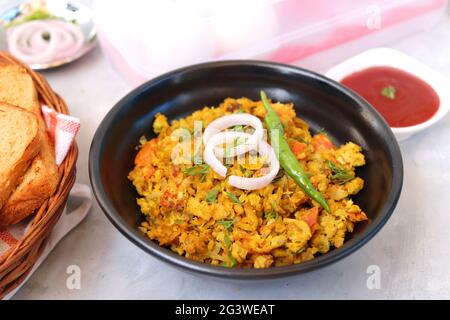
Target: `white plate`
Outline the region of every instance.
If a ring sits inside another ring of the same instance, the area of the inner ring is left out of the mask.
[[[440,101],[439,109],[429,120],[417,125],[399,128],[395,126],[391,128],[398,141],[404,140],[435,124],[447,114],[450,108],[450,80],[446,78],[424,64],[401,52],[393,49],[385,48],[376,48],[364,52],[353,57],[330,69],[326,74],[326,76],[338,82],[347,76],[353,73],[370,67],[379,66],[388,66],[397,68],[413,74],[426,82],[435,90],[439,97]]]

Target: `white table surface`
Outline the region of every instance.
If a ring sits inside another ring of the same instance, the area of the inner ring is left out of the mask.
[[[96,203],[85,221],[61,242],[23,288],[15,295],[16,299],[219,299],[338,299],[355,298],[359,299],[450,298],[450,168],[450,119],[448,115],[439,125],[401,144],[405,171],[403,192],[394,214],[377,236],[361,249],[343,260],[328,267],[305,274],[285,279],[260,282],[227,282],[191,275],[177,270],[149,256],[123,237],[111,224]],[[88,154],[91,140],[100,121],[112,106],[130,90],[130,86],[121,79],[110,66],[98,48],[84,58],[66,67],[44,73],[53,88],[64,97],[74,115],[82,119],[82,127],[77,139],[80,150],[77,181],[88,185]],[[399,49],[429,65],[450,78],[450,19],[448,16],[432,29],[387,46]],[[81,290],[69,290],[66,286],[66,268],[70,265],[78,265],[81,270]],[[381,288],[373,290],[367,288],[367,267],[375,264],[381,269]]]

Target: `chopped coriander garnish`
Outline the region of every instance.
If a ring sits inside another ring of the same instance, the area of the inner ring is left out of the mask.
[[[200,165],[195,165],[191,167],[185,169],[184,172],[186,174],[192,176],[198,175],[202,175],[208,173],[210,167],[206,164],[198,164]]]
[[[253,176],[253,172],[250,170],[248,170],[241,165],[239,165],[239,168],[242,173],[242,176],[247,177],[251,177]]]
[[[353,179],[354,177],[351,173],[341,167],[340,167],[331,161],[328,161],[328,165],[332,173],[331,177],[330,177],[332,181],[339,184],[343,184]]]
[[[208,192],[205,199],[207,203],[211,204],[215,202],[217,198],[218,192],[220,190],[216,189],[213,189],[209,191]]]
[[[231,201],[237,204],[242,205],[242,203],[239,199],[234,193],[230,192],[227,191],[226,194]]]
[[[242,125],[235,125],[232,129],[232,131],[241,132],[245,131],[244,130],[244,126]]]
[[[306,144],[307,145],[311,144],[310,143],[304,139],[300,137],[296,139],[298,141]]]
[[[381,95],[391,100],[394,100],[396,95],[396,91],[397,91],[395,87],[390,85],[383,87],[381,91]]]
[[[234,267],[237,265],[237,261],[235,259],[232,255],[231,250],[231,241],[228,235],[229,234],[225,234],[224,239],[224,241],[226,249],[226,253],[229,261],[228,264],[223,264],[223,266],[228,267]]]
[[[143,145],[148,141],[146,137],[145,136],[141,136],[139,139],[139,143],[142,145]]]
[[[275,220],[278,219],[279,215],[275,210],[269,210],[271,211],[264,212],[264,216],[266,220],[275,219]]]
[[[37,9],[27,15],[14,20],[6,25],[6,28],[8,28],[16,26],[30,21],[41,20],[55,19],[58,18],[47,11],[41,9]]]
[[[322,134],[328,136],[328,135],[327,131],[323,128],[322,128],[318,130],[317,134]]]
[[[231,241],[227,233],[226,235],[225,233],[224,240],[225,245],[227,248],[231,246]]]
[[[222,220],[218,221],[218,224],[222,225],[226,230],[230,230],[234,225],[234,220]]]

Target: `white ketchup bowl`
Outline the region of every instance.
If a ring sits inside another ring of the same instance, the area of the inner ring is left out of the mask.
[[[390,127],[398,141],[403,141],[424,130],[435,124],[443,118],[448,112],[450,108],[450,80],[435,71],[424,64],[401,52],[390,48],[374,48],[361,53],[345,61],[330,69],[325,75],[335,81],[339,82],[347,76],[354,73],[371,67],[382,66],[386,66],[396,68],[407,72],[421,79],[430,85],[435,91],[439,97],[440,102],[437,112],[429,119],[419,124],[405,127]]]

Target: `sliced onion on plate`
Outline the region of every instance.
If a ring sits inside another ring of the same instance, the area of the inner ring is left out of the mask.
[[[45,23],[41,21],[31,21],[12,28],[8,31],[8,48],[11,54],[15,56],[19,59],[27,63],[38,63],[48,61],[50,61],[53,56],[56,49],[56,42],[51,40],[54,36],[54,30]],[[47,45],[44,47],[39,46],[33,47],[32,44],[36,44],[36,37],[41,37],[46,34],[50,37]]]
[[[9,52],[24,62],[31,64],[34,63],[46,63],[69,57],[73,55],[80,50],[84,42],[84,37],[80,28],[72,23],[58,19],[44,20],[30,21],[8,29],[7,38]]]

